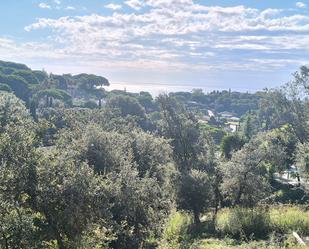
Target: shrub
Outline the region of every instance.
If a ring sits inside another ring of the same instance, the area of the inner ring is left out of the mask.
[[[84,105],[85,108],[93,109],[98,108],[98,106],[96,102],[91,100],[90,100],[84,103]]]
[[[270,217],[271,225],[273,230],[282,233],[289,233],[293,231],[297,232],[303,235],[309,235],[309,211],[304,211],[301,207],[293,206],[283,206],[279,208],[274,208],[270,210]]]
[[[225,240],[211,239],[206,239],[197,241],[191,245],[190,249],[284,249],[308,249],[309,247],[307,246],[303,246],[297,245],[296,241],[292,238],[289,238],[282,243],[277,243],[262,241],[251,241],[247,243],[243,242],[244,243],[240,243],[236,241],[224,239]]]
[[[237,207],[232,209],[225,209],[218,213],[216,224],[216,228],[218,232],[222,235],[226,236],[231,236],[235,238],[240,238],[244,236],[246,237],[259,238],[263,238],[267,235],[270,230],[270,221],[269,216],[266,210],[259,208],[250,209],[246,208]]]
[[[163,234],[163,238],[160,244],[159,248],[162,249],[176,249],[189,248],[184,245],[185,244],[189,243],[190,239],[190,233],[189,231],[191,226],[193,222],[192,218],[189,214],[182,212],[176,212],[171,215],[171,216],[166,226]]]

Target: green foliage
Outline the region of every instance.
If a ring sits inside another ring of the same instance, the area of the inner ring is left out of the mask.
[[[190,225],[191,227],[193,221],[191,217],[191,216],[186,213],[180,212],[174,212],[170,217],[164,229],[164,231],[162,237],[162,241],[160,242],[159,249],[180,249],[185,248],[185,245],[188,245],[191,239],[190,230]]]
[[[17,70],[19,71],[15,71],[14,74],[15,75],[24,79],[29,85],[32,84],[39,84],[39,82],[35,75],[32,71],[28,70]]]
[[[265,202],[271,204],[275,203],[276,204],[295,204],[295,205],[299,204],[301,205],[309,203],[309,196],[307,192],[301,187],[296,187],[292,186],[282,183],[276,181],[272,181],[273,194],[266,199]]]
[[[11,75],[5,76],[0,74],[0,81],[9,86],[12,90],[16,96],[23,100],[27,102],[29,97],[30,89],[28,84],[24,79],[19,76]]]
[[[234,153],[230,161],[222,163],[220,167],[223,177],[223,182],[221,186],[221,189],[229,202],[233,205],[238,205],[253,206],[264,198],[270,194],[270,181],[272,178],[273,169],[283,165],[286,159],[286,153],[280,144],[273,143],[272,138],[265,134],[262,133],[249,141],[242,149]]]
[[[185,210],[193,212],[194,216],[194,220],[195,224],[200,224],[200,213],[207,210],[208,208],[212,206],[213,199],[212,188],[212,184],[210,178],[206,172],[196,170],[192,170],[188,173],[180,177],[180,181],[177,194],[178,194],[178,204],[179,208]]]
[[[270,217],[271,225],[273,230],[282,233],[290,233],[294,231],[299,233],[299,234],[308,236],[309,234],[309,211],[300,207],[294,206],[278,206],[280,207],[270,209]]]
[[[202,130],[206,131],[212,138],[218,146],[220,144],[223,138],[224,136],[225,138],[226,132],[221,128],[219,128],[211,126],[208,124],[201,124],[200,126]]]
[[[197,121],[194,116],[190,113],[185,111],[181,105],[173,98],[169,96],[165,95],[160,95],[157,100],[160,106],[161,110],[162,120],[160,124],[159,122],[161,133],[167,138],[171,139],[171,144],[174,148],[173,152],[173,156],[179,171],[184,172],[188,172],[190,169],[195,168],[198,163],[197,159],[200,148],[199,144],[200,132],[199,125]]]
[[[107,101],[107,107],[112,108],[119,109],[121,113],[122,116],[125,117],[129,115],[134,116],[141,117],[141,118],[145,117],[145,110],[135,98],[127,96],[123,96],[120,95],[112,97]]]
[[[221,210],[218,214],[216,222],[216,228],[219,233],[224,236],[228,235],[237,238],[245,237],[246,238],[265,238],[270,230],[271,226],[270,225],[270,218],[267,210],[260,208],[249,209],[245,208],[237,207],[232,209],[227,209]]]
[[[186,92],[178,92],[172,93],[172,96],[184,104],[189,107],[193,106],[197,106],[202,109],[203,109],[206,114],[208,109],[213,110],[216,112],[220,112],[227,111],[239,116],[243,115],[250,110],[257,110],[258,108],[259,102],[264,93],[260,92],[253,94],[249,93],[245,93],[230,91],[213,91],[209,93],[205,94],[201,89],[193,89],[192,93]]]
[[[154,101],[148,92],[132,93],[118,90],[107,92],[101,87],[109,84],[106,78],[88,74],[70,75],[49,75],[43,71],[33,71],[21,64],[0,62],[0,87],[0,94],[0,248],[98,249],[153,248],[157,245],[162,249],[215,248],[247,248],[292,248],[293,243],[283,235],[294,230],[308,236],[308,211],[295,206],[270,208],[270,212],[257,206],[258,204],[280,202],[305,203],[307,198],[303,189],[289,187],[274,181],[273,173],[282,171],[295,162],[300,171],[302,179],[307,175],[308,148],[308,101],[299,94],[307,94],[309,69],[305,67],[295,74],[294,80],[280,90],[254,94],[243,94],[227,91],[206,94],[197,89],[190,93],[175,93],[160,96]],[[237,134],[228,135],[223,138],[221,149],[225,158],[221,157],[218,144],[222,139],[224,122],[212,118],[220,128],[215,128],[198,121],[197,114],[205,113],[210,109],[216,111],[231,111],[237,114],[248,113],[243,119],[245,139]],[[240,239],[264,238],[271,232],[279,233],[282,238],[274,242],[274,236],[269,236],[269,243],[253,242],[243,243]],[[239,242],[230,239],[216,240],[200,238],[224,235],[238,238]],[[261,98],[260,111],[247,111],[255,108]],[[274,106],[269,106],[272,99],[274,97]],[[6,93],[11,89],[13,93]]]
[[[37,226],[41,229],[43,234],[57,241],[58,248],[78,248],[73,246],[80,241],[85,233],[88,233],[89,240],[96,238],[90,236],[89,226],[98,228],[100,233],[105,233],[106,240],[106,244],[108,240],[108,230],[111,228],[104,224],[109,220],[109,201],[111,191],[108,187],[94,172],[88,165],[82,163],[74,162],[64,154],[60,155],[58,151],[52,152],[45,152],[46,156],[41,160],[37,168],[37,188],[35,202],[35,209],[42,214],[42,218],[37,222]],[[94,233],[93,236],[98,235]]]
[[[124,165],[129,161],[132,153],[130,149],[129,141],[123,135],[113,132],[108,132],[102,131],[96,126],[92,127],[87,127],[85,133],[81,139],[81,140],[76,142],[76,150],[81,150],[81,159],[86,161],[92,166],[97,173],[105,175],[113,171],[119,172]]]
[[[165,183],[173,178],[176,173],[174,163],[172,159],[172,149],[167,140],[161,137],[157,137],[151,134],[138,131],[134,131],[130,136],[130,142],[132,149],[133,160],[136,162],[138,171],[140,176],[143,177],[147,176],[155,178],[161,183]],[[167,188],[170,186],[164,186]]]
[[[7,248],[14,249],[25,248],[29,248],[38,249],[43,247],[42,243],[37,239],[39,232],[34,223],[35,223],[36,214],[30,209],[23,208],[17,205],[11,204],[4,201],[1,197],[0,202],[0,232],[1,230],[0,239],[0,248]]]
[[[217,239],[205,239],[196,241],[190,248],[191,249],[258,249],[299,249],[303,248],[304,249],[308,249],[308,246],[304,246],[298,245],[294,238],[289,238],[282,242],[256,241],[244,242],[240,243],[237,241],[232,240],[228,239],[221,240]]]
[[[1,84],[0,82],[0,91],[12,92],[11,91],[13,90],[6,84]]]
[[[297,154],[296,156],[297,164],[298,168],[299,166],[300,174],[307,179],[309,179],[309,143],[307,142],[303,144],[300,143],[297,148]]]
[[[85,108],[93,109],[98,108],[98,106],[96,102],[94,101],[90,101],[92,100],[85,102],[84,105]]]
[[[7,129],[12,129],[13,127],[14,126],[28,128],[31,126],[31,119],[29,113],[25,107],[22,101],[15,96],[13,94],[4,92],[0,92],[0,132],[1,132]]]
[[[231,159],[232,155],[232,153],[241,149],[246,142],[245,138],[236,133],[237,134],[229,134],[223,137],[220,147],[221,147],[221,151],[223,155],[226,159]]]
[[[2,61],[0,61],[0,67],[9,68],[15,69],[18,70],[30,70],[26,65],[17,63]]]
[[[76,82],[80,88],[86,90],[90,90],[100,86],[100,87],[109,85],[109,83],[107,79],[103,77],[90,74],[79,74],[72,77],[74,83]]]
[[[58,89],[47,89],[40,91],[38,94],[39,97],[46,96],[53,97],[53,98],[62,100],[67,102],[71,100],[71,96],[65,91]]]
[[[35,70],[31,72],[33,72],[33,73],[40,83],[41,83],[48,79],[48,74],[44,71]]]

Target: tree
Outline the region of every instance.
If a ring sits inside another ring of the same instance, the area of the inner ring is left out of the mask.
[[[173,200],[173,189],[170,185],[172,181],[169,176],[173,173],[173,166],[169,157],[170,149],[163,139],[158,139],[141,131],[132,133],[127,130],[122,134],[118,132],[107,132],[97,125],[80,126],[81,130],[78,133],[76,130],[64,133],[59,136],[59,142],[57,145],[62,154],[88,164],[101,179],[113,190],[110,198],[111,206],[110,210],[114,221],[113,228],[115,238],[111,243],[112,248],[140,248],[144,246],[146,239],[151,235],[157,237],[160,233],[164,219],[168,216]],[[163,144],[162,148],[167,150],[166,152],[154,147],[157,144]],[[72,139],[69,147],[67,143],[69,137]],[[71,133],[76,133],[72,138]],[[154,142],[153,146],[150,142]]]
[[[5,83],[6,84],[11,88],[15,95],[26,102],[26,104],[28,104],[30,89],[28,83],[22,78],[18,76],[11,75],[7,76],[4,76],[0,74],[0,81]]]
[[[32,248],[36,249],[43,248],[43,243],[36,239],[38,235],[35,226],[35,221],[36,213],[31,210],[32,209],[22,207],[18,204],[10,203],[0,197],[0,248],[10,249],[27,248]]]
[[[269,173],[269,168],[273,165],[280,165],[285,161],[286,155],[281,146],[271,143],[267,137],[263,135],[260,135],[250,141],[249,143],[245,144],[241,150],[235,152],[232,156],[231,160],[227,162],[223,162],[220,166],[223,178],[223,181],[221,187],[223,193],[228,201],[234,206],[236,205],[253,206],[265,197],[270,190]]]
[[[96,88],[98,87],[107,86],[109,85],[109,81],[105,78],[103,77],[90,74],[80,74],[73,76],[73,79],[81,89],[87,90],[91,90]]]
[[[162,135],[171,140],[171,144],[173,148],[173,156],[176,163],[177,167],[180,172],[187,172],[195,167],[197,163],[197,152],[199,151],[198,142],[200,134],[199,126],[197,121],[194,116],[190,113],[185,111],[182,106],[177,103],[176,100],[166,95],[160,95],[157,100],[161,108],[162,122],[160,123],[161,127],[160,127]]]
[[[1,84],[0,82],[0,91],[12,92],[11,91],[13,90],[6,84]]]
[[[296,152],[297,152],[296,157],[296,165],[298,166],[300,175],[307,179],[309,178],[309,143],[307,142],[305,143],[299,143]]]
[[[38,101],[43,98],[47,99],[46,100],[46,107],[52,107],[53,105],[53,100],[55,99],[63,101],[66,104],[70,106],[71,104],[72,106],[72,99],[71,97],[66,91],[58,89],[52,88],[48,89],[40,90],[35,97]]]
[[[253,122],[252,118],[251,113],[248,113],[246,117],[245,116],[243,131],[242,129],[243,134],[245,137],[245,138],[249,140],[256,132]]]
[[[199,224],[199,214],[203,211],[219,203],[218,196],[213,196],[212,188],[219,191],[218,184],[218,179],[216,169],[215,156],[212,149],[213,145],[208,139],[209,135],[202,133],[198,123],[192,114],[185,111],[183,107],[178,104],[174,99],[166,95],[160,95],[158,99],[162,114],[161,132],[169,139],[171,139],[171,144],[173,148],[173,155],[179,174],[177,181],[177,204],[179,208],[192,211],[194,215],[195,224]],[[212,202],[213,197],[216,202]]]
[[[13,68],[11,69],[20,70],[30,70],[30,68],[29,68],[25,65],[24,64],[16,63],[12,62],[0,61],[0,67]]]
[[[302,143],[308,139],[309,133],[308,129],[307,122],[309,115],[307,106],[308,102],[306,96],[309,92],[308,91],[309,80],[308,71],[309,69],[306,67],[301,67],[300,71],[294,73],[294,78],[279,89],[275,89],[267,91],[266,95],[262,100],[260,104],[259,117],[262,122],[263,126],[262,127],[266,129],[271,129],[280,127],[286,124],[290,124],[295,134],[300,142]]]
[[[35,140],[34,125],[28,112],[20,99],[10,93],[0,92],[0,183],[0,228],[1,232],[0,239],[0,248],[40,248],[40,242],[34,240],[36,233],[34,225],[35,212],[29,207],[32,205],[35,194],[35,187],[36,179],[35,168],[37,156],[35,152]]]
[[[81,159],[88,162],[90,166],[94,167],[94,170],[99,174],[106,175],[112,172],[119,172],[126,163],[131,160],[132,151],[130,147],[129,140],[124,136],[115,132],[107,132],[103,131],[97,126],[87,126],[86,130],[84,134],[79,142],[75,143],[76,146],[75,151],[80,151],[80,155]]]
[[[49,76],[48,75],[44,70],[40,71],[39,70],[35,70],[33,71],[32,71],[35,76],[38,80],[40,84],[48,79]]]
[[[210,178],[207,173],[202,171],[196,170],[191,170],[189,173],[181,176],[177,193],[178,197],[178,207],[184,210],[192,211],[194,215],[194,222],[197,226],[200,222],[200,215],[203,211],[207,211],[211,207],[213,206],[213,200],[212,183]]]
[[[147,113],[153,112],[153,111],[157,109],[157,106],[156,106],[150,93],[141,91],[138,97],[138,101],[145,109]]]
[[[145,110],[135,98],[127,96],[119,95],[109,98],[107,102],[107,107],[112,108],[119,109],[121,113],[122,116],[125,117],[129,115],[138,117],[143,118],[145,117]]]
[[[24,79],[29,85],[34,84],[39,84],[39,82],[34,73],[30,70],[17,70],[19,71],[15,71],[14,74],[15,75]]]
[[[105,248],[112,238],[112,225],[110,213],[109,214],[110,206],[111,190],[102,180],[87,164],[70,159],[68,155],[56,150],[54,151],[44,151],[45,157],[42,153],[40,162],[37,169],[37,188],[34,209],[42,214],[41,218],[37,221],[37,225],[41,230],[44,237],[50,240],[56,240],[58,249],[81,248],[86,248],[90,245],[81,245],[83,242],[83,237],[85,233],[95,239],[95,235],[101,234],[103,241],[97,241],[104,246],[98,248]],[[98,229],[92,234],[88,233],[91,227]]]
[[[132,149],[133,160],[137,163],[137,168],[140,177],[149,177],[157,179],[161,186],[165,185],[164,188],[169,188],[172,186],[169,186],[171,179],[176,172],[174,163],[172,157],[172,149],[167,140],[161,137],[157,137],[151,134],[140,131],[133,131],[130,135],[130,142]]]
[[[225,158],[229,160],[232,156],[232,153],[239,150],[244,146],[245,142],[246,142],[244,138],[239,135],[240,134],[234,133],[236,134],[229,134],[223,137],[223,138],[220,145],[222,154],[224,157]]]

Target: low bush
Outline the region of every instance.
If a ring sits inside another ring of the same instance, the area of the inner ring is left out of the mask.
[[[256,239],[261,238],[265,238],[268,234],[270,230],[270,219],[267,210],[259,208],[250,209],[246,208],[237,207],[232,209],[227,209],[221,210],[218,214],[216,224],[216,228],[220,235],[226,236],[230,236],[234,238],[243,238],[241,237],[250,238],[254,238]]]
[[[270,217],[272,229],[273,230],[277,232],[284,233],[286,234],[294,231],[297,232],[302,235],[309,235],[309,211],[304,210],[300,207],[294,206],[281,206],[274,208],[270,209]]]
[[[159,247],[161,249],[181,249],[188,248],[186,244],[190,243],[191,238],[190,233],[190,228],[193,222],[192,218],[189,214],[182,212],[174,212],[176,213],[172,214],[165,228],[163,235],[162,240]]]
[[[246,242],[240,243],[235,242],[237,241],[223,239],[225,240],[211,239],[203,239],[205,240],[201,240],[197,241],[191,245],[190,249],[309,249],[309,247],[307,246],[298,246],[294,239],[288,239],[282,243],[271,243],[267,241],[251,241],[247,243]]]

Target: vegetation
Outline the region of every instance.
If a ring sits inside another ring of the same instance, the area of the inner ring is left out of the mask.
[[[57,75],[32,70],[25,65],[0,61],[0,249],[26,248],[66,249],[101,248],[159,249],[256,248],[299,248],[291,233],[296,231],[301,236],[309,236],[308,185],[309,107],[308,103],[309,69],[304,67],[294,74],[294,78],[283,87],[252,94],[227,91],[204,94],[200,89],[189,93],[174,93],[161,95],[154,99],[148,92],[132,93],[121,91],[105,91],[103,87],[109,83],[105,77],[85,74],[73,75]],[[240,128],[232,132],[226,126],[229,115],[237,115],[241,118],[231,117]]]

